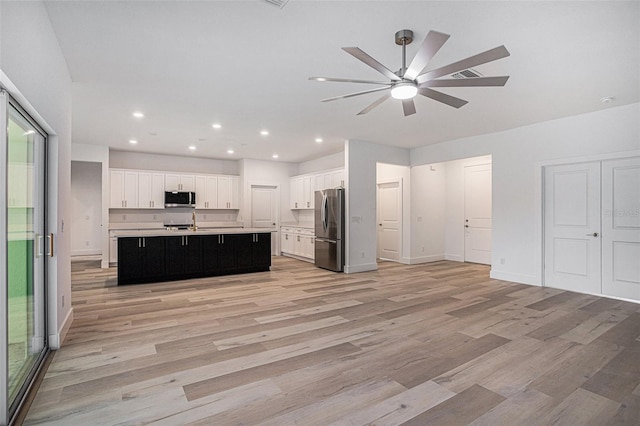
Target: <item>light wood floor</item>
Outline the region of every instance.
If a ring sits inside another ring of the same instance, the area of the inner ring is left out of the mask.
[[[265,424],[270,425],[399,425],[543,425],[640,424],[640,305],[559,290],[522,285],[490,279],[487,266],[450,262],[408,266],[382,262],[378,271],[348,275],[330,273],[298,260],[276,257],[271,272],[146,285],[116,286],[114,270],[101,270],[96,262],[73,262],[73,301],[75,320],[61,349],[56,353],[28,415],[25,424],[94,425],[138,424],[187,425]]]

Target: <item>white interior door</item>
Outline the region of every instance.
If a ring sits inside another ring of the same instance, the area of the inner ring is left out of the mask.
[[[277,187],[273,186],[262,186],[252,185],[251,190],[251,215],[253,228],[268,228],[277,231],[277,218],[278,212]],[[271,244],[271,249],[272,255],[277,254],[278,232],[272,233]]]
[[[545,244],[545,285],[575,291],[600,294],[601,290],[600,191],[600,162],[555,166],[545,168],[544,198]]]
[[[465,166],[464,190],[465,228],[465,261],[486,264],[491,264],[492,213],[492,200],[491,185],[492,181],[491,164]]]
[[[399,261],[401,255],[402,239],[402,180],[398,179],[393,181],[378,183],[378,205],[377,209],[378,221],[378,236],[377,240],[378,250],[378,258],[382,259]]]
[[[631,299],[640,300],[640,157],[628,159],[605,161],[602,164],[602,293],[607,295]]]

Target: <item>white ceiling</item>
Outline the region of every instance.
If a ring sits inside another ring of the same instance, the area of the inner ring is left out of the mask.
[[[270,160],[273,153],[279,154],[279,161],[305,161],[342,150],[345,139],[357,139],[410,148],[468,136],[482,134],[640,101],[640,2],[606,1],[599,2],[403,1],[316,1],[290,0],[283,10],[260,0],[244,1],[49,1],[47,8],[73,81],[73,142],[106,145],[116,149],[226,159],[249,158]],[[439,89],[470,102],[458,110],[424,97],[416,98],[417,114],[404,118],[400,101],[389,100],[363,117],[355,114],[379,97],[378,93],[321,104],[321,99],[371,88],[367,85],[308,81],[310,75],[380,80],[379,74],[340,49],[356,45],[391,69],[400,68],[401,50],[393,41],[396,30],[413,29],[415,40],[406,50],[409,61],[430,29],[452,35],[427,68],[435,68],[504,44],[512,56],[474,68],[484,75],[511,75],[505,87]],[[600,103],[604,96],[615,96],[614,103]],[[140,110],[146,117],[134,120],[132,112]],[[258,133],[264,127],[271,132],[266,138]],[[222,130],[211,129],[214,122],[222,123]],[[138,139],[136,147],[128,143],[129,139]],[[321,144],[314,142],[316,136],[325,139]]]

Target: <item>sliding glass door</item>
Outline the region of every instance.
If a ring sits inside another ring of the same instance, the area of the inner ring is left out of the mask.
[[[3,329],[2,347],[2,384],[4,397],[2,402],[5,418],[0,418],[0,424],[8,422],[20,403],[47,351],[46,330],[45,263],[48,239],[45,233],[45,156],[46,139],[45,134],[22,109],[6,95],[0,96],[0,108],[5,110],[0,115],[6,132],[2,137],[3,163],[1,169],[6,179],[2,179],[6,184],[2,191],[4,200],[2,218],[3,272],[2,323],[7,326]]]

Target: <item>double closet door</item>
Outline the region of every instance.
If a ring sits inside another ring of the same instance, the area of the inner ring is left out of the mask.
[[[47,243],[50,242],[45,233],[45,147],[46,141],[45,134],[25,112],[4,92],[0,91],[0,122],[3,130],[0,134],[0,172],[5,177],[0,186],[0,288],[0,425],[10,423],[48,350],[46,326],[45,262],[47,253],[52,254]]]
[[[545,285],[573,291],[604,295],[640,301],[640,157],[545,167],[544,182],[544,268]]]

